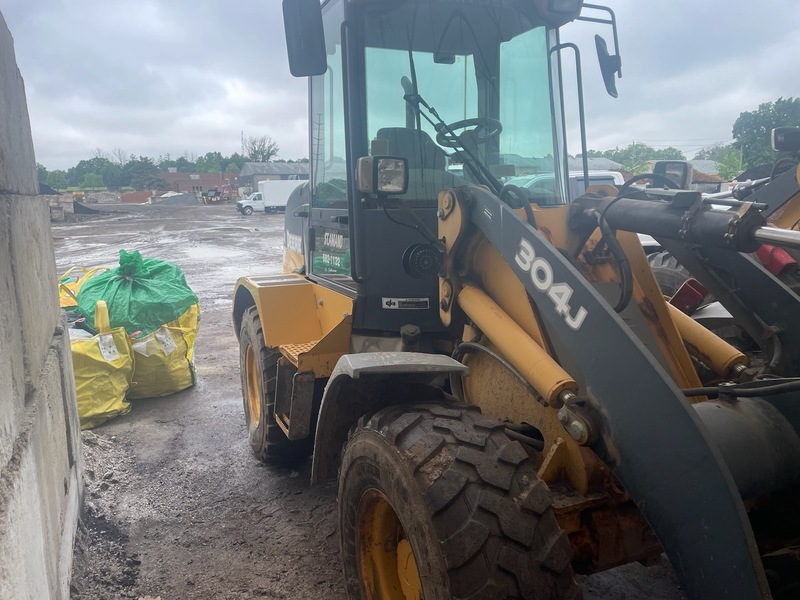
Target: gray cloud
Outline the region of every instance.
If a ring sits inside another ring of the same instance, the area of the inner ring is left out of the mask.
[[[800,4],[793,0],[764,0],[756,4],[742,0],[708,0],[701,2],[674,0],[667,2],[620,0],[611,3],[618,17],[624,78],[617,82],[620,96],[616,101],[604,93],[590,35],[600,32],[610,41],[610,34],[597,26],[577,25],[565,36],[575,38],[584,50],[584,60],[589,148],[604,149],[626,145],[635,139],[657,147],[676,146],[690,156],[702,146],[730,140],[732,125],[741,112],[756,109],[759,103],[783,97],[800,96],[796,83],[800,77],[800,65],[792,58],[800,55],[800,40],[795,33],[800,17]]]
[[[277,1],[231,5],[209,1],[136,1],[108,2],[39,0],[35,3],[3,0],[0,6],[14,38],[18,64],[25,80],[37,159],[51,169],[69,167],[98,147],[107,151],[120,147],[131,153],[155,156],[166,153],[176,156],[188,151],[199,155],[209,151],[234,152],[240,149],[240,135],[270,135],[280,144],[282,158],[298,158],[307,155],[306,112],[306,83],[288,75],[280,7]]]
[[[198,155],[215,149],[227,154],[240,149],[240,135],[270,135],[280,144],[283,159],[307,156],[306,81],[293,79],[288,73],[280,4],[277,0],[228,4],[210,0],[121,0],[110,2],[83,0],[0,0],[0,8],[15,39],[17,60],[25,80],[37,159],[51,169],[69,167],[98,148],[153,156],[191,152]],[[730,139],[732,125],[739,113],[780,96],[797,96],[796,82],[800,79],[800,40],[795,31],[800,15],[800,4],[794,0],[764,0],[757,4],[740,0],[688,1],[618,0],[609,2],[618,15],[624,77],[619,83],[620,99],[614,100],[605,95],[594,56],[593,33],[601,32],[610,40],[609,31],[596,25],[574,24],[565,29],[564,39],[577,41],[583,49],[589,146],[596,149],[624,146],[636,139],[657,147],[674,145],[690,155],[701,146]]]

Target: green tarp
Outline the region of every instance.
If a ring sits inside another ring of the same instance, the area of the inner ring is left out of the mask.
[[[120,249],[120,266],[93,277],[82,286],[77,296],[77,310],[85,319],[88,326],[94,330],[94,314],[97,301],[104,300],[108,306],[111,328],[124,327],[129,335],[138,332],[145,336],[179,317],[191,306],[198,303],[198,299],[186,282],[184,274],[177,265],[155,258],[142,258],[138,250],[131,253]]]

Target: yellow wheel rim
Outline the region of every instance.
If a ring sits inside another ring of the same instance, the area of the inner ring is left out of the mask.
[[[248,345],[245,354],[245,371],[250,422],[255,428],[259,425],[261,417],[261,409],[260,374],[258,371],[255,353],[252,345]]]
[[[357,548],[363,595],[368,600],[422,600],[421,582],[414,554],[398,517],[385,496],[377,490],[369,490],[362,497],[358,512],[358,531]]]

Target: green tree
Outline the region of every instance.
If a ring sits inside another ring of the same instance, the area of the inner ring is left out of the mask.
[[[669,147],[659,150],[641,142],[634,142],[625,147],[605,151],[587,150],[587,157],[601,157],[610,159],[623,165],[626,170],[634,174],[644,173],[649,171],[648,161],[659,160],[685,160],[685,155],[679,150],[673,147]]]
[[[114,164],[107,158],[97,156],[88,160],[82,160],[76,165],[67,171],[68,184],[71,186],[81,186],[86,175],[90,173],[94,173],[106,176],[118,171],[114,171],[120,167]]]
[[[88,189],[96,189],[105,187],[102,176],[97,173],[87,173],[84,177],[80,187],[85,190]]]
[[[737,144],[741,149],[743,169],[747,169],[766,163],[771,163],[781,157],[771,149],[771,130],[778,126],[800,126],[800,98],[779,98],[773,102],[761,103],[755,111],[742,112],[733,125],[732,132]]]
[[[170,153],[165,154],[160,156],[154,161],[160,172],[166,172],[170,168],[177,168],[177,161],[172,159]]]
[[[277,156],[279,152],[279,145],[269,135],[249,137],[244,141],[243,147],[244,153],[250,161],[259,162],[268,162],[273,158]]]
[[[195,164],[198,172],[212,173],[213,172],[221,172],[224,159],[220,152],[207,152],[206,154],[198,158]]]
[[[37,174],[37,179],[40,184],[42,183],[46,184],[47,182],[48,172],[46,168],[41,164],[37,162],[36,164]]]
[[[656,151],[656,160],[686,160],[684,153],[678,149],[670,146]]]
[[[169,183],[163,179],[156,177],[149,177],[143,181],[142,189],[146,189],[159,190],[166,191],[170,189]]]
[[[239,173],[241,169],[234,162],[230,162],[227,166],[225,170],[225,172],[230,173]]]
[[[184,156],[182,156],[175,160],[175,165],[179,173],[180,172],[189,173],[193,173],[197,172],[197,168],[193,158],[189,159],[191,158]]]
[[[704,147],[695,153],[693,160],[712,160],[718,162],[722,162],[729,148],[733,144],[721,144],[721,143]]]
[[[717,172],[722,179],[729,181],[735,178],[738,174],[742,172],[741,163],[741,155],[739,147],[733,142],[728,144],[717,144],[703,148],[695,154],[694,160],[714,160],[717,164]]]
[[[229,168],[231,163],[237,167],[237,171],[241,171],[244,165],[249,159],[243,155],[239,153],[233,153],[223,161],[223,164],[227,163]]]
[[[61,170],[55,170],[49,172],[45,183],[54,189],[59,190],[67,189],[68,185],[67,175],[65,171]]]
[[[737,177],[742,172],[741,163],[741,158],[739,150],[732,146],[723,158],[723,160],[718,162],[718,173],[721,178],[726,181],[731,181]]]
[[[109,161],[103,168],[100,173],[106,186],[111,189],[117,189],[122,186],[122,178],[123,168],[119,164]]]
[[[121,178],[123,185],[128,185],[140,190],[145,189],[150,189],[147,184],[149,180],[156,176],[159,171],[152,158],[143,156],[136,157],[132,154],[130,158],[126,163],[122,169],[122,173]]]

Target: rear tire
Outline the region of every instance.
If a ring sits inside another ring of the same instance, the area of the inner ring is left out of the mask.
[[[296,463],[310,455],[313,444],[313,437],[300,440],[288,440],[275,420],[275,393],[277,366],[280,353],[276,348],[266,348],[257,307],[253,306],[244,311],[240,332],[240,369],[245,418],[248,430],[248,440],[251,450],[258,459],[267,463]]]
[[[557,523],[551,507],[551,492],[536,476],[536,471],[522,446],[506,436],[502,422],[482,415],[476,406],[443,404],[427,404],[385,408],[370,418],[363,418],[351,433],[343,454],[338,495],[341,549],[346,587],[350,598],[392,600],[422,597],[426,600],[504,598],[545,600],[582,598],[582,592],[574,580],[569,540]]]

